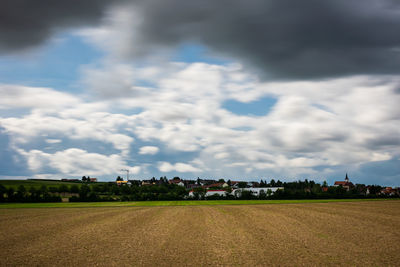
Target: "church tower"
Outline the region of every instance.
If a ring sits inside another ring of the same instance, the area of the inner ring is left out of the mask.
[[[346,172],[345,182],[348,183],[349,181],[349,179],[347,174]]]

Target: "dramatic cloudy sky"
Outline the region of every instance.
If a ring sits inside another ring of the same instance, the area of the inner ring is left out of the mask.
[[[0,9],[0,178],[57,178],[89,176],[110,180],[123,173],[119,169],[129,169],[135,178],[180,176],[186,178],[207,177],[252,180],[276,178],[287,181],[308,178],[331,183],[349,173],[350,179],[358,183],[400,186],[400,2],[396,0],[228,0],[185,1],[181,0],[67,0],[1,0]]]

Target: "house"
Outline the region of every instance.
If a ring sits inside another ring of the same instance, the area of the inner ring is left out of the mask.
[[[391,187],[387,187],[383,189],[382,189],[380,193],[383,195],[390,196],[398,196],[399,194],[399,193],[398,189],[396,189]]]
[[[200,185],[196,184],[187,184],[186,187],[188,189],[192,189],[196,188],[201,187]]]
[[[141,186],[146,186],[151,185],[154,183],[150,180],[144,180],[141,182]]]
[[[204,185],[203,188],[222,188],[224,185],[225,183],[227,188],[228,185],[226,183],[220,182],[219,183],[215,183],[207,185]]]
[[[168,180],[169,184],[178,184],[182,182],[183,184],[183,180],[182,180],[178,177],[174,177],[174,178],[169,180],[169,182]]]
[[[127,185],[132,186],[132,185],[139,186],[141,185],[141,181],[139,180],[128,180],[127,183]]]
[[[222,196],[226,196],[226,194],[229,194],[224,190],[207,190],[206,194],[205,195],[206,197],[209,196],[217,195]]]
[[[335,181],[334,186],[336,187],[341,186],[348,191],[352,188],[354,187],[353,183],[349,181],[349,179],[347,174],[346,172],[346,176],[344,181]]]
[[[247,186],[255,188],[253,187],[259,187],[260,185],[260,183],[256,182],[249,182],[248,181]]]
[[[216,182],[215,180],[207,179],[198,179],[197,182],[198,183],[202,186],[209,185],[216,183]]]
[[[129,182],[125,181],[117,181],[115,182],[118,186],[125,185]]]
[[[204,195],[207,197],[216,195],[221,196],[225,196],[230,193],[226,192],[228,191],[222,190],[207,190],[206,194]],[[189,193],[189,198],[194,198],[195,196],[194,192],[192,189]]]
[[[233,190],[232,193],[234,195],[237,197],[240,197],[243,191],[250,191],[253,195],[258,196],[262,193],[264,193],[268,195],[269,191],[272,195],[273,194],[278,190],[284,190],[284,187],[261,187],[257,188],[251,187],[253,188],[241,188]]]
[[[89,178],[89,182],[97,182],[97,178]]]
[[[239,181],[231,181],[230,183],[232,188],[239,188]]]

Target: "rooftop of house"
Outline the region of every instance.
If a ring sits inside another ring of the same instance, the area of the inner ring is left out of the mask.
[[[222,190],[218,190],[217,189],[213,190],[207,190],[207,192],[225,192],[227,191],[220,189]]]
[[[218,187],[222,187],[225,183],[221,182],[222,183],[216,183],[204,186],[204,188]]]

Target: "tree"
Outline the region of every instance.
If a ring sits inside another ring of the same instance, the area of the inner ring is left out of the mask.
[[[83,182],[86,182],[87,180],[86,176],[83,176],[82,179]]]
[[[16,199],[16,201],[20,201],[23,202],[25,198],[26,194],[26,190],[24,186],[22,185],[20,185],[17,190]]]
[[[273,193],[271,189],[268,189],[266,193],[267,197],[270,197],[272,194]]]
[[[240,194],[240,199],[253,199],[254,197],[254,195],[252,191],[246,190],[242,190]]]
[[[206,189],[201,187],[198,187],[193,189],[194,198],[197,199],[204,199],[205,195],[207,190]]]
[[[1,183],[0,186],[0,202],[4,202],[5,200],[5,196],[4,196],[7,190],[6,189]]]
[[[227,193],[231,194],[229,193],[232,193],[232,189],[229,185],[228,187],[225,187],[224,189]]]
[[[225,180],[221,178],[221,179],[218,180],[218,183],[225,183]]]
[[[378,185],[372,185],[368,187],[369,191],[369,192],[371,195],[375,195],[379,194],[382,189],[382,187]]]
[[[54,193],[58,192],[59,189],[57,188],[58,187],[53,186],[49,187],[49,192]]]
[[[123,181],[123,178],[119,176],[118,176],[116,180],[117,181]]]
[[[24,194],[26,193],[26,188],[22,185],[21,184],[18,188],[18,192],[20,192]]]
[[[14,201],[14,195],[15,191],[13,187],[9,187],[7,190],[7,197],[8,201]]]
[[[44,185],[43,184],[40,188],[40,193],[44,195],[48,194],[48,190],[46,186]]]
[[[264,190],[260,190],[259,195],[259,199],[266,199],[267,197],[267,195],[265,191]],[[268,190],[270,190],[269,188]]]
[[[120,187],[116,185],[113,185],[111,189],[111,192],[115,195],[119,195],[120,193]]]
[[[83,200],[87,198],[89,192],[91,191],[89,186],[85,184],[84,184],[80,187],[79,192],[79,197]]]
[[[58,192],[61,193],[69,192],[69,189],[67,185],[63,184],[60,186],[59,185]]]
[[[92,186],[92,191],[95,192],[102,192],[102,186],[101,186],[97,184],[96,184]]]
[[[70,192],[73,193],[79,193],[79,187],[76,185],[72,185],[70,188]]]
[[[37,191],[35,187],[31,186],[29,189],[29,191],[30,195],[34,197],[35,196],[37,195]]]
[[[239,182],[238,185],[239,188],[246,188],[247,186],[247,182]]]

